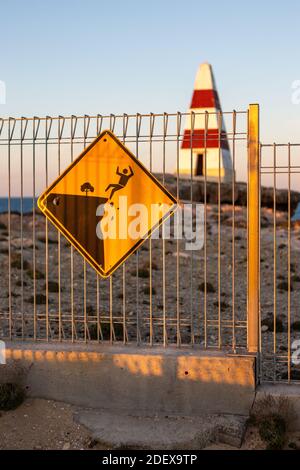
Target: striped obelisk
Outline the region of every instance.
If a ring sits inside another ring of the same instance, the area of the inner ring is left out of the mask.
[[[232,163],[230,150],[225,127],[223,117],[220,113],[221,107],[211,65],[207,63],[202,63],[197,72],[193,94],[188,117],[187,115],[180,154],[179,173],[187,175],[192,174],[199,177],[204,177],[206,168],[207,180],[216,180],[220,177],[223,182],[232,180]]]

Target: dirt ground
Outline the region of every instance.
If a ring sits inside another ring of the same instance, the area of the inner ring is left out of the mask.
[[[26,449],[41,450],[82,450],[94,448],[99,449],[103,449],[99,444],[95,443],[85,428],[73,422],[73,407],[69,404],[39,399],[27,399],[18,409],[7,412],[0,412],[0,450],[15,450]]]
[[[108,450],[107,447],[103,447],[92,438],[87,430],[82,426],[73,422],[73,413],[75,409],[72,405],[48,400],[36,399],[27,399],[18,409],[7,412],[1,412],[0,417],[0,450],[19,450],[23,449],[30,450]],[[265,449],[265,445],[260,438],[256,427],[248,427],[241,450],[261,450]],[[288,433],[285,448],[286,450],[300,449],[300,431]],[[237,448],[219,443],[213,443],[205,449],[208,450],[238,450]]]

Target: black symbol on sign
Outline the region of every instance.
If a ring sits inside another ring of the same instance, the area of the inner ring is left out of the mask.
[[[105,190],[105,192],[112,188],[109,198],[110,199],[112,199],[114,193],[119,190],[124,188],[127,184],[129,180],[134,174],[133,170],[132,169],[130,165],[129,168],[130,172],[128,175],[128,169],[124,168],[122,172],[119,171],[119,167],[117,167],[116,175],[120,176],[119,181],[118,183],[113,183],[109,184]]]
[[[81,185],[81,192],[85,192],[85,193],[87,197],[88,192],[94,192],[94,188],[89,182],[85,182],[85,183]]]

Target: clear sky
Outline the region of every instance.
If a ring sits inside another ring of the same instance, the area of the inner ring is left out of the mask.
[[[264,141],[300,141],[300,106],[292,103],[292,83],[300,78],[300,27],[300,0],[273,1],[267,0],[238,1],[170,0],[115,0],[109,1],[97,0],[0,0],[1,28],[0,80],[5,81],[7,90],[6,104],[0,104],[0,116],[27,116],[38,115],[155,112],[185,111],[189,103],[196,70],[199,62],[208,61],[213,65],[223,110],[246,109],[249,102],[258,102],[261,106],[261,134]]]

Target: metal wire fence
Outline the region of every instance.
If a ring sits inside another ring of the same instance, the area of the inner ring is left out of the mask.
[[[299,202],[299,193],[295,193],[292,189],[298,189],[300,181],[300,168],[299,164],[300,144],[277,144],[261,144],[261,184],[268,187],[267,200],[261,210],[261,291],[260,296],[261,300],[260,357],[260,375],[262,381],[295,381],[300,379],[300,338],[299,334],[300,328],[299,314],[300,298],[299,281],[300,220],[294,215]],[[282,187],[288,190],[282,191]]]
[[[216,177],[212,182],[206,173],[206,162],[210,136],[208,130],[214,113],[192,113],[117,115],[39,117],[0,119],[1,192],[3,209],[0,215],[1,296],[0,313],[0,337],[20,340],[51,341],[84,341],[132,343],[140,345],[189,345],[194,347],[223,349],[235,352],[247,350],[247,111],[234,111],[229,113],[218,113],[218,122],[225,119],[232,162],[232,180],[226,183],[222,182],[220,157]],[[106,127],[114,132],[142,162],[180,201],[192,204],[190,210],[195,214],[194,205],[199,202],[204,206],[203,233],[203,247],[195,251],[185,251],[184,240],[150,239],[107,280],[100,278],[67,241],[52,226],[37,209],[36,198],[48,185]],[[183,177],[179,172],[181,149],[186,119],[191,121],[190,140],[200,138],[192,131],[199,117],[204,118],[204,173],[201,178],[193,174],[193,144],[190,152],[191,172]],[[217,132],[220,153],[224,134],[220,124]]]

